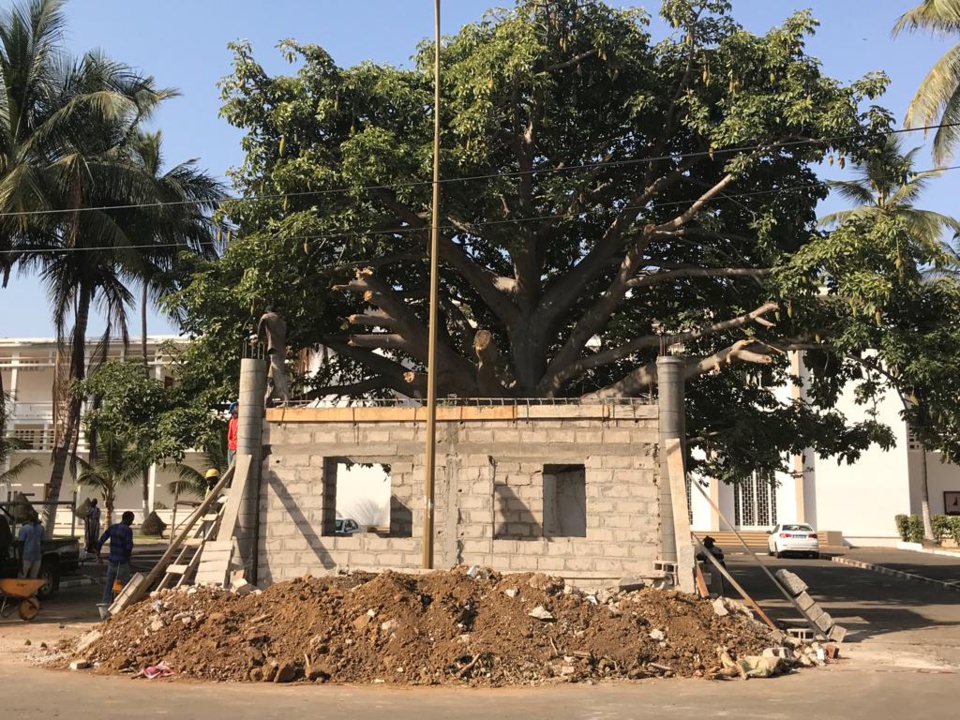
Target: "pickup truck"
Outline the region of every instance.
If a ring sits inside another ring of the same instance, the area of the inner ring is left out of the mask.
[[[75,537],[58,537],[43,541],[43,552],[39,577],[47,580],[36,595],[42,600],[47,599],[59,590],[61,576],[76,572],[80,564],[80,539]],[[15,539],[19,528],[9,510],[13,504],[0,502],[0,509],[11,530],[13,541],[6,557],[0,557],[0,577],[18,577],[20,566],[19,542]]]

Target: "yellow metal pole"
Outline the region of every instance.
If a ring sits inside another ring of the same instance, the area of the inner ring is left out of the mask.
[[[434,554],[434,513],[436,450],[436,331],[438,300],[438,265],[440,188],[439,184],[440,168],[439,156],[440,138],[440,61],[441,23],[440,18],[441,0],[435,0],[435,70],[433,166],[431,235],[430,248],[430,280],[428,336],[427,399],[427,426],[424,465],[424,511],[422,557],[422,567],[426,569],[433,568]]]

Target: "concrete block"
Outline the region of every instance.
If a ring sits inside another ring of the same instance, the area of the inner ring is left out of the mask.
[[[603,556],[609,558],[624,558],[629,557],[629,548],[623,545],[612,543],[606,543],[603,548]]]
[[[595,558],[577,557],[569,557],[564,559],[564,571],[585,572],[591,572],[595,570]]]
[[[830,629],[828,633],[828,638],[833,641],[838,643],[842,643],[847,633],[846,629],[838,625],[834,625]]]
[[[806,592],[802,592],[794,598],[801,610],[809,613],[810,609],[816,605],[816,601]]]
[[[561,557],[550,557],[540,556],[535,558],[536,568],[538,571],[545,572],[556,572],[564,570],[565,558]]]
[[[795,574],[785,569],[781,569],[774,574],[784,587],[791,595],[795,596],[809,589],[804,581]]]

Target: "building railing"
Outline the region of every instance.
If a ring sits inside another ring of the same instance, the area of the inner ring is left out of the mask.
[[[12,421],[53,421],[54,404],[51,402],[26,402],[16,401],[8,404],[8,412]]]

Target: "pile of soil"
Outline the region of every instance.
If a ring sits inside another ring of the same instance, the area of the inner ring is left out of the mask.
[[[83,650],[82,657],[106,672],[132,672],[164,661],[181,675],[212,680],[285,682],[305,680],[356,683],[504,685],[660,676],[710,676],[719,669],[718,648],[724,648],[733,658],[758,654],[773,643],[766,628],[741,611],[719,616],[710,602],[681,592],[650,589],[587,595],[564,585],[563,580],[540,574],[501,575],[487,570],[472,574],[461,568],[416,576],[390,572],[319,578],[306,577],[241,596],[228,591],[204,587],[162,591],[100,625],[100,636]]]

